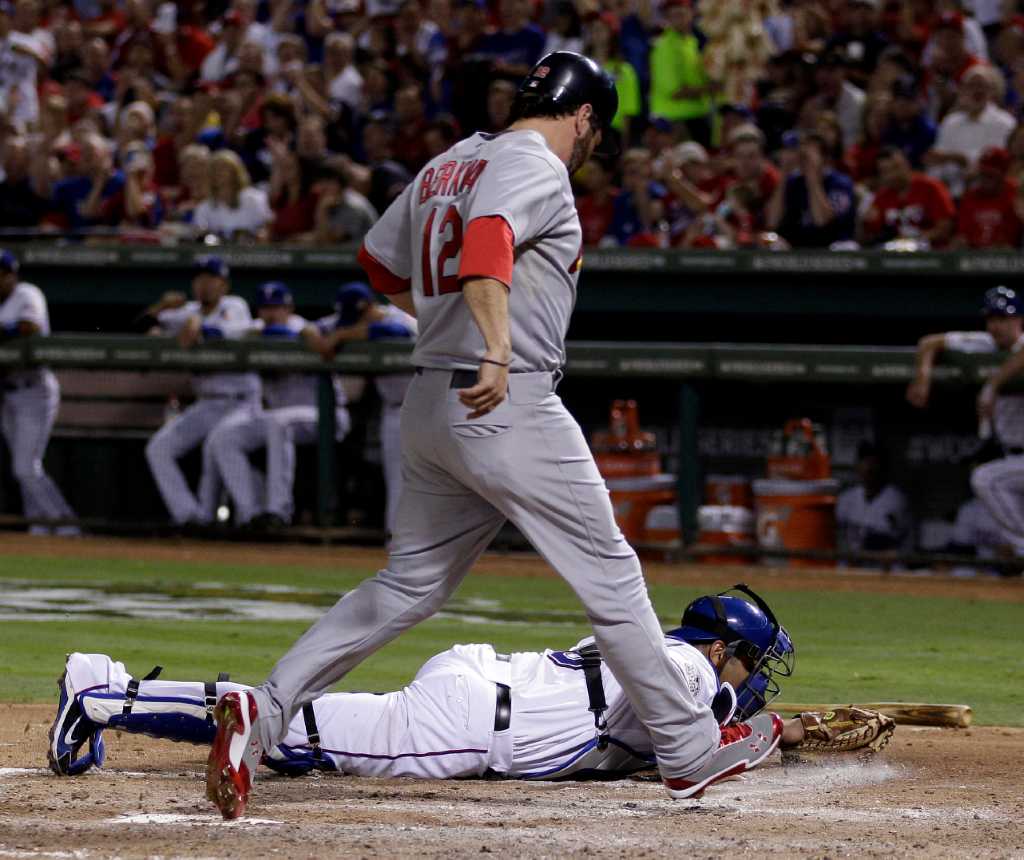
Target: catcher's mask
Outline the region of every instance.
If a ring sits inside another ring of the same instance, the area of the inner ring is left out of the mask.
[[[727,656],[739,658],[750,672],[748,679],[736,690],[738,702],[735,719],[739,721],[750,719],[778,696],[781,690],[778,678],[792,675],[796,651],[788,633],[779,623],[767,603],[742,582],[716,595],[706,595],[695,600],[684,610],[680,627],[666,634],[693,644],[722,640],[725,644]],[[730,595],[728,591],[738,591],[752,599],[753,603],[741,597]]]

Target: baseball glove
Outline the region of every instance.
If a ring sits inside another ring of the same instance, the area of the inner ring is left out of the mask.
[[[838,753],[864,749],[874,752],[881,750],[888,744],[895,729],[895,723],[893,719],[877,711],[848,706],[821,713],[807,712],[798,715],[804,727],[804,739],[796,745],[787,745],[787,749],[808,752]]]

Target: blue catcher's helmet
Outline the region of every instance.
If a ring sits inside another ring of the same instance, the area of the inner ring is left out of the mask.
[[[750,671],[750,675],[737,691],[736,720],[745,720],[755,715],[781,693],[778,678],[792,675],[795,650],[787,632],[779,623],[765,601],[744,584],[738,584],[731,589],[749,596],[754,602],[723,592],[717,595],[707,595],[694,600],[684,611],[680,627],[666,634],[693,644],[724,641],[729,655],[739,658]]]
[[[335,300],[335,309],[338,314],[338,327],[348,327],[354,325],[362,316],[364,303],[368,305],[373,302],[373,295],[369,287],[364,282],[349,282],[338,288]]]
[[[1012,317],[1021,316],[1022,305],[1016,291],[1006,286],[997,286],[988,290],[985,294],[981,311],[982,315],[986,317],[993,316]]]

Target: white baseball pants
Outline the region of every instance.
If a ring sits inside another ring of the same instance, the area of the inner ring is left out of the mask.
[[[0,425],[10,453],[13,473],[19,484],[23,501],[24,516],[29,519],[42,520],[76,519],[75,513],[68,504],[57,486],[44,469],[43,459],[57,414],[60,400],[59,384],[51,371],[43,371],[39,383],[3,391],[0,409]]]
[[[554,393],[551,373],[512,374],[507,399],[488,415],[470,421],[453,388],[452,371],[424,370],[412,381],[402,409],[403,486],[387,568],[349,593],[308,630],[274,668],[268,680],[254,690],[260,714],[255,727],[267,749],[286,736],[293,715],[377,649],[441,608],[507,519],[511,520],[577,593],[590,619],[600,652],[650,734],[663,776],[684,778],[700,769],[718,746],[720,730],[708,707],[695,701],[678,666],[669,657],[662,632],[650,602],[637,556],[616,527],[608,492],[578,425]]]
[[[981,500],[998,524],[1008,532],[1007,543],[1016,546],[1024,536],[1024,456],[1009,456],[982,464],[971,473],[971,484],[976,496]]]
[[[489,678],[495,662],[493,648],[487,645],[459,645],[428,660],[405,689],[382,694],[345,692],[328,694],[312,702],[322,751],[338,771],[359,776],[406,777],[439,779],[479,776],[491,769],[505,773],[511,765],[511,729],[495,733],[496,683]],[[204,683],[161,680],[141,681],[128,718],[122,715],[129,675],[123,664],[101,654],[72,654],[66,664],[86,716],[98,725],[170,739],[204,743],[212,739],[213,727],[208,726]],[[281,761],[309,760],[311,750],[302,713],[294,717],[279,747],[268,749],[268,756]],[[216,696],[251,688],[232,682],[216,682]]]
[[[292,520],[294,506],[293,491],[295,470],[296,446],[316,443],[318,433],[318,409],[314,406],[294,406],[258,412],[238,412],[221,422],[210,435],[204,447],[204,456],[225,486],[235,505],[235,520],[242,525],[264,511],[275,515],[286,521]],[[348,433],[352,423],[347,408],[338,408],[335,413],[336,430],[335,439],[340,442]],[[266,447],[266,479],[250,462],[249,453]]]
[[[197,495],[193,494],[177,462],[184,455],[201,444],[218,424],[236,412],[251,413],[259,407],[255,396],[242,398],[230,397],[202,397],[166,424],[148,441],[145,452],[152,474],[162,498],[174,522],[179,525],[190,521],[207,522],[212,520],[220,483],[215,470],[211,469],[206,451]]]

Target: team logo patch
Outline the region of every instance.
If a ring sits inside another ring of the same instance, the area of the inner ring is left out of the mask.
[[[683,667],[686,678],[687,687],[692,695],[697,695],[700,689],[701,681],[698,670],[693,666],[688,663],[684,663]]]
[[[545,78],[550,72],[550,67],[546,66],[541,66],[533,72],[534,77],[541,79]]]

